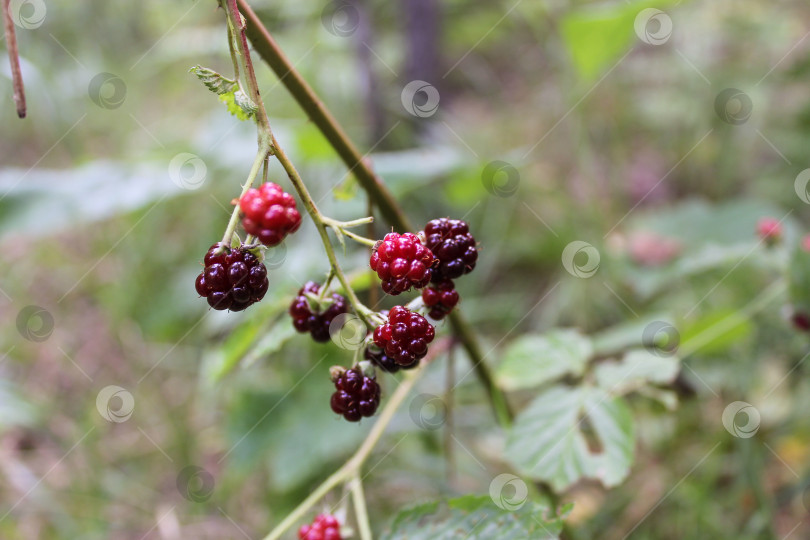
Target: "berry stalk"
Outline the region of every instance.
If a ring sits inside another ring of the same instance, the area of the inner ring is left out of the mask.
[[[306,513],[334,488],[341,484],[347,482],[362,469],[363,465],[382,436],[398,409],[404,401],[429,362],[444,352],[448,348],[450,341],[446,339],[434,344],[426,358],[421,362],[420,367],[406,373],[402,380],[381,411],[376,422],[362,444],[352,457],[322,483],[264,538],[264,540],[279,540],[284,533],[302,519]]]
[[[234,40],[237,45],[237,54],[246,79],[249,95],[257,106],[256,117],[259,134],[259,153],[252,169],[249,181],[243,189],[243,194],[247,192],[263,161],[271,151],[283,167],[317,229],[323,244],[332,269],[345,291],[349,301],[361,319],[368,328],[373,328],[373,323],[368,319],[372,311],[360,302],[340,266],[327,232],[327,224],[294,165],[274,137],[259,90],[246,37],[244,20],[238,10],[236,0],[225,0],[224,5],[229,24],[233,29],[233,38],[229,44],[232,49]],[[239,209],[237,206],[231,219],[233,227],[228,223],[231,236],[238,220]],[[223,6],[223,0],[219,3]]]
[[[247,179],[240,194],[239,198],[245,195],[251,188],[261,166],[268,155],[270,148],[269,144],[265,143],[264,145],[260,145],[260,147],[255,158]],[[223,246],[230,246],[231,240],[239,222],[240,212],[240,205],[237,203],[231,216],[222,240]]]

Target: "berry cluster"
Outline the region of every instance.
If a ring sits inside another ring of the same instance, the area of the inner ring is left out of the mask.
[[[413,312],[402,306],[395,306],[390,311],[387,323],[375,328],[373,335],[374,343],[383,350],[386,355],[392,358],[399,366],[409,367],[427,354],[428,346],[435,336],[435,328],[422,316]]]
[[[425,288],[422,292],[422,297],[424,305],[429,308],[429,316],[435,320],[440,320],[450,313],[459,301],[459,293],[455,290],[453,281],[448,278],[438,283]]]
[[[453,220],[445,218],[439,218],[427,223],[424,229],[427,245],[439,262],[431,271],[431,282],[438,283],[446,279],[455,279],[472,271],[475,267],[478,256],[475,239],[470,233],[467,223],[461,220]]]
[[[335,516],[327,514],[319,514],[314,520],[312,524],[303,525],[299,528],[298,535],[299,540],[342,540],[340,533],[340,526],[339,522]]]
[[[312,310],[306,294],[319,295],[320,287],[317,283],[310,281],[301,288],[289,308],[289,312],[293,319],[293,325],[298,332],[304,333],[309,332],[316,342],[327,342],[330,338],[330,326],[335,317],[348,312],[348,306],[345,298],[337,293],[331,294],[331,304],[322,312]]]
[[[257,189],[252,188],[245,193],[238,202],[244,215],[242,222],[243,227],[247,233],[256,236],[262,244],[272,247],[280,244],[287,235],[296,231],[301,223],[301,216],[297,210],[294,198],[283,190],[278,184],[267,182]]]
[[[204,258],[205,269],[196,277],[195,288],[200,295],[206,297],[209,305],[216,310],[223,310],[240,311],[263,298],[269,287],[266,268],[262,262],[252,253],[243,247],[232,250],[218,243],[211,246]]]
[[[343,370],[332,379],[337,390],[332,394],[330,404],[332,409],[335,413],[340,414],[347,420],[353,422],[359,421],[363,417],[369,417],[374,415],[380,403],[380,387],[374,378],[366,376],[358,365],[347,370]]]
[[[383,240],[377,243],[370,258],[370,268],[376,272],[382,281],[382,290],[391,295],[396,295],[414,288],[423,288],[430,280],[430,269],[435,263],[434,254],[421,241],[418,236],[411,233],[398,234],[393,232],[386,235]]]

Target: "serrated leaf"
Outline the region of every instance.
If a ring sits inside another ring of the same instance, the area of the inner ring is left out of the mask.
[[[490,540],[494,538],[501,540],[549,540],[559,538],[562,528],[562,520],[570,510],[570,506],[566,507],[560,515],[552,515],[548,506],[530,501],[515,505],[520,507],[513,509],[503,509],[488,496],[468,495],[446,501],[424,503],[402,511],[396,517],[389,530],[381,536],[381,540]]]
[[[518,415],[507,439],[505,457],[521,473],[536,479],[548,482],[557,491],[561,491],[583,478],[597,479],[607,487],[615,486],[628,475],[634,454],[635,437],[633,421],[629,408],[623,398],[610,396],[605,390],[589,386],[571,387],[557,385],[543,392],[523,411]],[[585,437],[583,417],[587,417],[594,431],[593,435],[602,447],[599,451],[591,450]]]
[[[204,83],[207,88],[216,94],[221,95],[231,93],[237,90],[238,86],[235,80],[231,80],[208,68],[197,65],[188,70],[197,76],[200,81]]]
[[[496,372],[496,377],[500,385],[505,389],[510,390],[533,387],[568,374],[578,375],[582,373],[586,364],[594,349],[589,339],[576,330],[570,329],[560,329],[541,335],[526,335],[513,341],[505,352],[504,357]]]
[[[599,387],[614,395],[623,395],[649,384],[667,384],[673,381],[677,375],[680,365],[679,359],[675,356],[657,355],[645,349],[636,349],[627,352],[619,361],[612,360],[603,362],[595,366],[593,373]]]
[[[255,104],[240,90],[237,90],[220,95],[219,99],[224,103],[225,103],[229,113],[241,120],[248,120],[254,115],[257,108]]]

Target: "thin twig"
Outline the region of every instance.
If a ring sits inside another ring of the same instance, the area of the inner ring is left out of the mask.
[[[24,87],[20,65],[18,48],[14,23],[11,16],[10,9],[10,0],[3,0],[3,15],[6,41],[11,68],[13,85],[13,98],[16,105],[17,114],[20,119],[25,118],[27,111]]]
[[[362,482],[359,472],[355,473],[349,482],[360,538],[362,540],[372,540],[372,536],[368,513],[366,505]]]

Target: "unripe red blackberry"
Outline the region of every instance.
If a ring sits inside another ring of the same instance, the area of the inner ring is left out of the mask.
[[[347,300],[341,295],[334,292],[329,299],[331,302],[324,311],[313,311],[310,305],[310,301],[304,293],[318,295],[321,287],[316,283],[309,280],[298,292],[289,308],[289,312],[293,320],[293,324],[297,331],[302,333],[309,332],[314,340],[318,342],[327,342],[330,338],[330,325],[337,316],[348,312]]]
[[[272,247],[280,244],[287,235],[296,231],[301,223],[301,216],[296,207],[295,199],[277,184],[268,182],[257,188],[252,188],[241,197],[239,204],[244,215],[242,221],[243,227],[247,233],[256,236],[262,244]]]
[[[431,250],[439,262],[432,270],[431,282],[438,283],[445,279],[454,279],[470,272],[475,268],[478,254],[474,237],[470,234],[468,224],[461,220],[453,220],[445,218],[440,218],[428,222],[424,229],[427,247]]]
[[[319,514],[314,520],[312,524],[303,525],[299,528],[298,535],[299,540],[342,540],[340,533],[340,524],[335,516],[327,514]]]
[[[375,247],[370,259],[370,266],[378,275],[382,281],[382,290],[388,294],[396,295],[409,290],[413,287],[420,288],[424,287],[430,280],[430,269],[435,263],[434,254],[421,241],[418,236],[411,233],[389,233]]]
[[[333,378],[336,390],[331,397],[330,404],[332,409],[335,413],[340,414],[347,420],[353,422],[359,421],[363,417],[369,417],[374,415],[380,403],[380,387],[374,378],[366,376],[358,366],[343,371]]]
[[[446,279],[434,285],[429,286],[422,290],[422,297],[424,305],[429,308],[429,316],[435,320],[440,320],[450,313],[459,301],[459,293],[455,290],[453,280]]]
[[[759,220],[757,224],[757,234],[767,245],[772,245],[780,241],[782,236],[783,230],[781,223],[777,219],[770,217],[764,217]]]
[[[402,306],[395,306],[390,311],[387,323],[375,328],[373,335],[374,342],[379,347],[400,366],[409,366],[426,355],[429,343],[435,338],[435,328],[422,316],[409,310]]]
[[[196,277],[195,288],[200,295],[206,297],[210,306],[217,310],[223,310],[240,311],[263,298],[269,287],[266,268],[258,257],[243,247],[232,250],[226,247],[220,250],[221,243],[217,243],[211,246],[204,258],[205,269]]]

